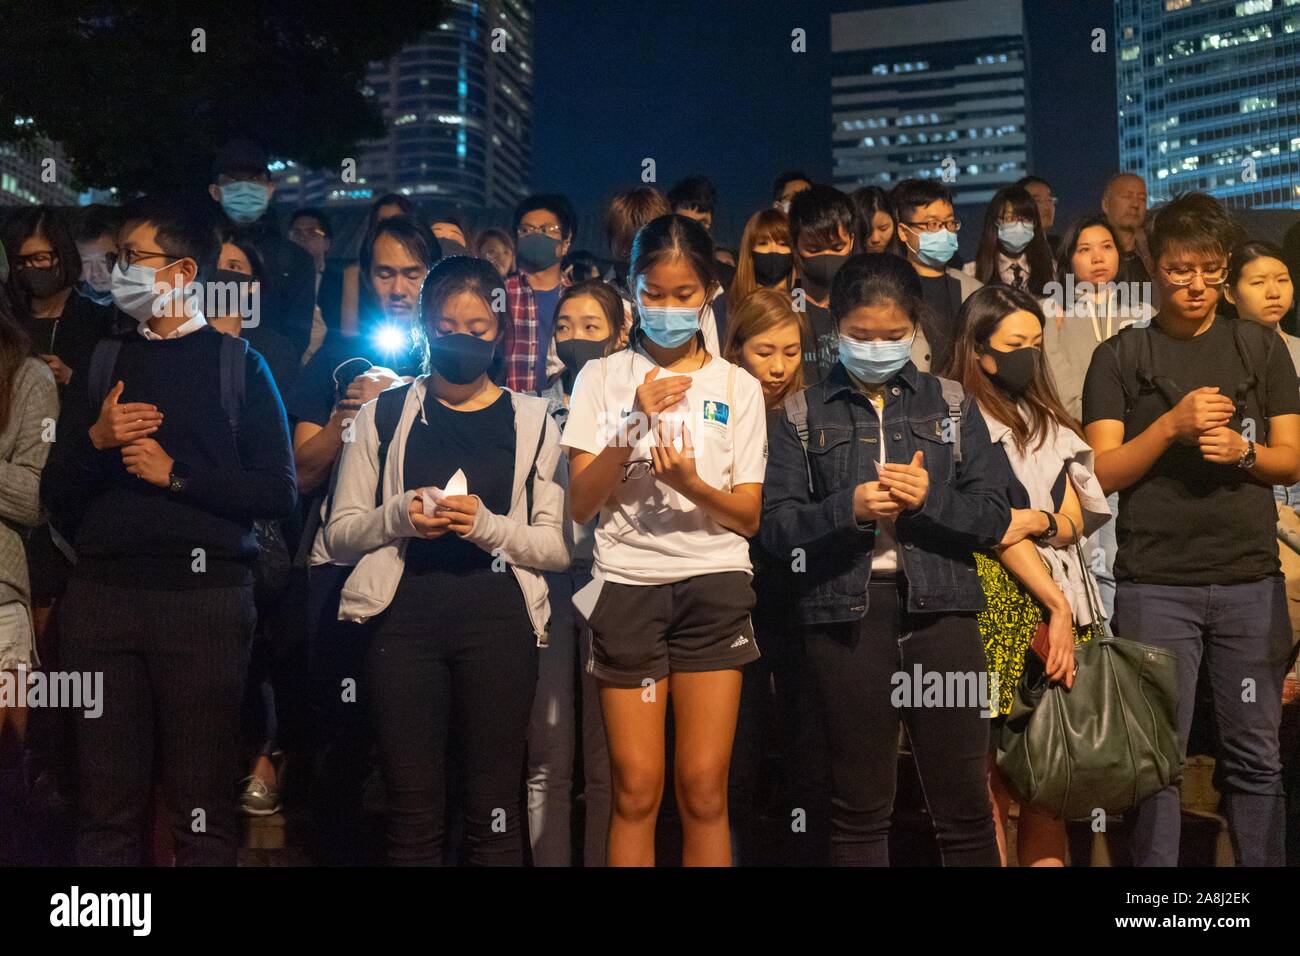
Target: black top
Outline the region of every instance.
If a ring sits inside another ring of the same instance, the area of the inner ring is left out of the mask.
[[[56,319],[34,318],[24,314],[20,318],[20,324],[30,337],[33,354],[53,354],[74,372],[69,385],[82,381],[88,369],[90,357],[98,340],[112,333],[116,311],[111,305],[99,305],[72,289],[67,299],[61,316]]]
[[[1255,581],[1280,571],[1275,533],[1276,515],[1271,488],[1236,466],[1205,462],[1196,445],[1175,441],[1140,480],[1120,492],[1115,579],[1146,583],[1182,585],[1223,585]],[[1120,370],[1118,344],[1125,336],[1150,334],[1152,375],[1170,378],[1183,393],[1202,386],[1217,386],[1221,393],[1235,400],[1247,374],[1234,342],[1233,321],[1218,317],[1205,332],[1188,340],[1171,337],[1160,328],[1157,317],[1148,330],[1125,330],[1097,347],[1084,382],[1083,423],[1105,420],[1125,421],[1125,441],[1135,438],[1171,407],[1167,398],[1158,391],[1141,392],[1133,366]],[[1285,345],[1269,328],[1242,322],[1239,327],[1253,356],[1269,355],[1265,369],[1258,357],[1251,360],[1264,384],[1245,393],[1245,415],[1235,415],[1229,427],[1242,432],[1245,419],[1253,419],[1257,441],[1266,442],[1265,419],[1300,412],[1295,372]],[[1137,399],[1126,421],[1123,383]],[[1259,407],[1266,394],[1268,408]]]
[[[293,386],[286,394],[287,412],[291,420],[310,422],[322,427],[327,424],[337,399],[351,381],[373,364],[388,367],[401,376],[419,374],[420,356],[416,351],[401,357],[386,356],[379,352],[367,336],[329,338],[299,373]],[[336,393],[335,371],[342,388]]]
[[[960,283],[957,279],[946,274],[938,276],[922,276],[918,274],[922,290],[923,298],[934,314],[940,331],[950,339],[955,339],[957,331],[957,316],[962,303]]]
[[[261,279],[262,322],[286,338],[297,357],[304,353],[309,343],[316,293],[316,276],[315,263],[309,254],[295,243],[280,235],[275,215],[270,210],[255,222],[245,225],[232,224],[237,235],[252,242],[263,257],[266,272]]]
[[[428,423],[417,417],[407,438],[403,466],[405,491],[430,486],[444,487],[458,469],[465,473],[469,493],[477,496],[492,513],[503,515],[509,511],[513,485],[516,442],[513,405],[509,394],[503,391],[495,402],[483,409],[469,412],[448,408],[428,390],[423,408]],[[494,557],[451,531],[435,539],[412,538],[407,545],[403,583],[435,571],[465,572],[490,569]]]
[[[95,450],[85,429],[61,433],[60,444],[69,443],[69,452],[45,468],[42,498],[57,514],[74,502],[79,505],[72,521],[59,521],[60,530],[76,527],[73,543],[80,558],[72,573],[76,577],[103,581],[122,587],[173,590],[236,586],[252,582],[251,564],[258,551],[252,521],[288,517],[296,501],[294,465],[283,406],[263,358],[251,349],[246,360],[243,404],[236,437],[220,401],[219,352],[222,334],[209,326],[176,339],[149,341],[134,332],[124,336],[112,378],[125,382],[121,403],[149,402],[165,414],[161,427],[151,436],[176,461],[175,474],[189,476],[185,490],[173,493],[126,472],[119,449]],[[90,403],[86,389],[68,389],[64,402]]]
[[[809,300],[805,301],[806,317],[812,334],[811,339],[806,339],[803,348],[803,370],[805,387],[823,381],[838,359],[838,336],[834,322],[828,309],[815,304]]]

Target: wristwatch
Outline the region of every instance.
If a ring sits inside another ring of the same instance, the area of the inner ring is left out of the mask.
[[[1041,543],[1047,543],[1058,534],[1058,529],[1054,513],[1045,510],[1041,512],[1047,517],[1048,526],[1046,530],[1041,534],[1034,539]]]
[[[190,471],[188,467],[178,462],[174,462],[168,477],[168,483],[167,487],[170,492],[177,493],[182,492],[185,488],[190,476]]]
[[[1256,460],[1256,448],[1254,442],[1247,440],[1247,450],[1242,454],[1237,463],[1237,467],[1247,470],[1255,466]]]

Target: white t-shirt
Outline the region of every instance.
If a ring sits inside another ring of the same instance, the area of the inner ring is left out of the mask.
[[[650,474],[618,483],[601,508],[595,536],[594,575],[619,584],[646,585],[672,583],[703,574],[751,570],[747,539],[721,525],[696,505]],[[689,373],[660,371],[660,377],[685,374],[693,380],[682,403],[660,415],[670,426],[685,425],[695,447],[697,472],[706,483],[723,490],[764,480],[766,460],[766,413],[759,382],[747,372],[715,356],[701,370]],[[633,408],[636,390],[656,364],[644,351],[625,349],[586,364],[576,379],[561,444],[568,449],[598,454],[617,436],[620,422]],[[649,437],[639,442],[628,461],[649,457]]]
[[[873,576],[893,576],[897,574],[898,564],[895,520],[891,518],[877,518],[876,523],[876,534],[874,543],[871,569]],[[867,396],[878,416],[880,453],[878,463],[883,466],[886,462],[886,443],[883,425],[883,416],[885,401],[883,390]]]

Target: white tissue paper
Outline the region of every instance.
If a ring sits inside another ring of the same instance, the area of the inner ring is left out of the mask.
[[[449,479],[443,489],[435,487],[424,490],[422,494],[423,504],[423,512],[426,517],[433,516],[438,505],[448,496],[463,496],[467,494],[467,481],[462,469],[458,469]]]

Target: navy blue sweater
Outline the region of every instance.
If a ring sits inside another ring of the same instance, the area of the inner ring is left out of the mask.
[[[58,437],[73,446],[44,472],[43,495],[53,512],[76,516],[60,526],[77,528],[72,540],[80,558],[72,576],[133,588],[182,589],[236,586],[252,582],[251,565],[258,551],[252,528],[255,519],[280,519],[292,513],[296,496],[293,457],[284,408],[265,361],[255,350],[248,350],[243,407],[236,437],[220,402],[219,349],[222,333],[208,327],[174,340],[148,341],[135,332],[124,336],[112,379],[125,382],[120,403],[145,402],[157,405],[165,420],[152,437],[190,475],[186,488],[177,494],[126,472],[119,449],[96,450],[84,428]],[[88,420],[95,421],[98,405],[83,389],[69,389],[68,399],[94,404]],[[203,550],[201,562],[194,549]]]

